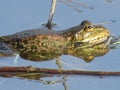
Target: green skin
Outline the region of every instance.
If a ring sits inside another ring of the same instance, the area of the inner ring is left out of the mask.
[[[66,30],[56,31],[45,29],[35,29],[27,30],[10,35],[0,37],[1,40],[0,41],[5,44],[10,48],[15,51],[16,51],[22,55],[20,56],[29,56],[29,54],[32,54],[34,58],[35,56],[36,58],[36,60],[40,58],[41,57],[45,58],[46,60],[46,55],[45,57],[43,56],[47,54],[46,53],[46,52],[50,54],[47,57],[51,56],[50,57],[57,52],[56,57],[62,54],[60,53],[63,53],[63,50],[73,48],[79,47],[82,48],[87,47],[91,47],[97,44],[104,42],[109,36],[109,31],[105,28],[103,26],[97,25],[93,25],[90,21],[84,20],[80,25],[70,28]],[[32,53],[37,53],[37,55],[35,54]],[[42,55],[41,53],[42,51]]]
[[[107,39],[109,35],[109,31],[105,28],[99,25],[95,25],[91,24],[91,22],[84,20],[86,21],[83,21],[80,25],[70,28],[66,30],[57,31],[53,31],[45,29],[37,29],[27,30],[10,35],[0,37],[4,40],[2,41],[7,44],[7,43],[11,45],[16,48],[20,48],[21,49],[27,47],[31,48],[44,49],[53,49],[53,47],[57,48],[70,47],[68,48],[74,47],[75,43],[78,42],[82,43],[83,47],[85,45],[91,45],[89,46],[93,45],[103,42]]]

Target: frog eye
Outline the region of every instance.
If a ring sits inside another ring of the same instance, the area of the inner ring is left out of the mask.
[[[93,26],[91,25],[87,26],[85,29],[85,31],[90,32],[94,31],[93,30]]]
[[[89,27],[88,25],[88,29],[92,29],[94,27],[90,25]]]

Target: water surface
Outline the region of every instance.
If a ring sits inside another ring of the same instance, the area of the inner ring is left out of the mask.
[[[38,28],[42,27],[41,24],[46,23],[48,18],[49,10],[51,2],[46,0],[19,0],[21,1],[15,0],[1,0],[0,3],[0,36],[5,35],[11,34],[28,29],[34,28]],[[109,3],[104,0],[95,1],[93,0],[80,0],[82,1],[76,0],[89,6],[91,6],[94,8],[91,10],[85,8],[77,6],[82,12],[80,13],[75,10],[72,8],[62,3],[58,2],[57,1],[57,5],[54,17],[53,22],[57,23],[57,26],[53,28],[56,30],[66,29],[66,28],[74,26],[80,24],[80,22],[87,19],[94,23],[106,22],[107,21],[112,23],[102,25],[109,29],[112,35],[120,35],[119,30],[120,20],[119,5],[120,1],[119,0],[115,0]],[[50,85],[46,85],[37,80],[20,79],[16,77],[12,78],[8,78],[0,77],[0,86],[1,90],[9,90],[7,89],[16,90],[36,90],[40,89],[45,90],[57,90],[59,87],[59,90],[64,90],[63,82],[64,80],[61,78],[66,77],[67,79],[65,82],[67,87],[68,87],[68,90],[77,90],[81,89],[88,90],[86,89],[93,90],[116,90],[120,89],[119,83],[120,81],[120,77],[118,76],[112,76],[100,78],[99,76],[87,76],[81,75],[79,76],[58,76],[42,78],[40,79],[45,80],[58,80],[59,82]],[[80,58],[68,55],[62,55],[60,58],[62,65],[62,69],[93,70],[114,71],[120,71],[120,59],[119,61],[120,50],[118,49],[116,50],[110,50],[108,53],[101,57],[97,57],[92,61],[90,63],[86,63],[85,61]],[[30,65],[35,67],[48,68],[53,68],[57,69],[58,67],[55,63],[55,59],[53,60],[48,61],[44,62],[39,62],[27,61],[23,59],[18,56],[15,62],[15,56],[11,56],[13,57],[4,57],[0,58],[0,65],[3,66],[26,66]],[[110,22],[113,21],[115,22]]]

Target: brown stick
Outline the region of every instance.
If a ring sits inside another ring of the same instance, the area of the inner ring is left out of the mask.
[[[110,75],[108,76],[116,75],[120,75],[120,72],[114,72],[100,71],[90,71],[76,70],[62,70],[60,71],[56,69],[52,69],[42,68],[36,68],[29,66],[25,66],[27,67],[0,67],[0,73],[18,73],[16,72],[23,73],[38,73],[53,74],[63,74],[78,75],[101,75],[99,76],[104,75]]]

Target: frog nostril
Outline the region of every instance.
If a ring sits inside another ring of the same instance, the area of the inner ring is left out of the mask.
[[[98,40],[102,38],[98,37]]]

